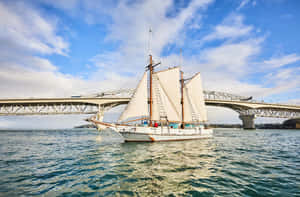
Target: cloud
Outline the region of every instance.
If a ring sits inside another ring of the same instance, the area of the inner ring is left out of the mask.
[[[266,73],[263,76],[264,80],[262,85],[270,87],[269,91],[265,92],[265,96],[270,95],[283,95],[281,94],[299,96],[300,88],[300,79],[299,81],[300,69],[296,63],[300,61],[300,56],[294,53],[292,54],[284,55],[270,58],[259,63],[256,65],[260,68],[256,69],[262,73]]]
[[[59,19],[45,13],[41,14],[35,6],[18,1],[11,3],[0,3],[1,16],[0,25],[3,30],[0,34],[1,46],[5,46],[5,52],[0,54],[0,80],[1,82],[0,89],[7,93],[0,97],[20,97],[33,96],[38,97],[61,96],[68,96],[81,91],[81,95],[89,92],[102,90],[106,88],[133,87],[139,75],[137,71],[142,70],[147,63],[146,56],[147,49],[141,50],[144,46],[147,39],[147,30],[151,24],[153,28],[159,30],[159,34],[154,34],[155,43],[153,47],[158,55],[166,43],[175,38],[177,34],[183,27],[186,21],[190,19],[195,13],[197,9],[203,8],[212,1],[208,0],[194,1],[184,8],[174,17],[167,17],[165,13],[172,7],[173,1],[169,0],[162,3],[158,1],[150,1],[130,3],[121,1],[109,11],[103,13],[109,14],[113,22],[109,26],[109,33],[106,39],[109,41],[114,40],[120,40],[121,44],[117,51],[100,54],[91,59],[91,63],[99,69],[90,75],[90,79],[86,80],[66,74],[60,73],[58,67],[50,62],[44,55],[50,54],[67,55],[69,48],[69,43],[62,37],[58,35],[59,30],[58,23]],[[55,4],[49,1],[39,2],[40,3],[47,4],[57,8],[69,11],[78,9],[78,6],[83,5],[86,10],[91,10],[96,7],[103,5],[104,1],[97,1],[94,6],[90,3],[81,3],[78,1],[66,1]],[[91,12],[96,17],[96,11]],[[3,20],[8,17],[12,20]],[[119,31],[125,29],[127,31]]]
[[[54,53],[62,55],[66,55],[68,48],[68,43],[64,41],[64,39],[56,34],[56,26],[55,22],[49,22],[49,20],[45,20],[36,10],[30,7],[23,3],[18,1],[17,3],[7,3],[7,4],[0,2],[0,28],[1,26],[0,39],[1,43],[0,48],[1,51],[9,51],[16,52],[14,51],[27,52],[37,52],[43,54],[52,54]]]
[[[179,33],[183,28],[187,21],[191,19],[195,16],[197,10],[203,8],[213,1],[208,0],[192,1],[188,4],[188,6],[182,9],[174,16],[167,16],[167,12],[174,6],[172,0],[161,1],[155,0],[153,1],[144,1],[130,4],[123,1],[118,4],[116,8],[111,11],[112,23],[109,27],[109,33],[108,40],[121,40],[121,45],[118,51],[126,57],[122,62],[133,61],[130,59],[139,60],[146,59],[148,54],[148,48],[147,44],[149,37],[147,33],[149,28],[151,27],[153,32],[151,45],[152,51],[154,56],[159,57],[162,50],[167,44],[175,41],[180,36]]]
[[[86,80],[79,77],[61,73],[58,66],[53,64],[45,55],[55,54],[64,56],[68,55],[69,43],[63,37],[58,35],[58,22],[52,22],[53,17],[48,15],[43,15],[33,6],[31,7],[21,1],[17,1],[14,3],[4,3],[0,2],[0,26],[3,31],[0,32],[1,51],[0,56],[0,86],[1,98],[18,97],[68,97],[73,95],[94,93],[106,89],[117,88],[124,85],[128,85],[133,80],[126,77],[121,76],[117,74],[96,72],[91,78]],[[10,18],[10,20],[5,19]]]
[[[292,54],[286,55],[279,57],[274,57],[268,60],[263,61],[264,65],[262,66],[266,66],[268,68],[279,68],[284,66],[287,65],[297,62],[300,60],[300,56],[294,53]]]
[[[188,77],[200,71],[201,73],[204,89],[209,90],[219,91],[242,95],[259,97],[270,89],[265,87],[260,84],[246,82],[241,80],[253,71],[250,67],[251,63],[251,58],[259,54],[262,40],[259,38],[237,43],[225,43],[217,47],[207,49],[188,57],[183,58],[183,63],[182,68],[185,73],[185,76]],[[162,58],[163,65],[178,65],[181,59],[179,55],[173,54],[172,55]]]
[[[76,81],[76,83],[85,83],[80,80],[78,80],[73,77],[59,73],[57,66],[53,65],[47,58],[41,56],[45,54],[51,54],[66,55],[69,45],[62,37],[57,35],[57,28],[56,23],[51,22],[40,14],[37,10],[20,1],[13,3],[6,3],[0,2],[0,27],[2,31],[0,33],[0,69],[0,83],[1,97],[16,97],[49,96],[65,95],[72,90],[66,91],[68,88],[72,88],[72,83]]]
[[[260,62],[255,62],[256,58],[260,56],[263,44],[267,37],[256,37],[251,32],[255,27],[243,25],[243,15],[229,14],[215,29],[205,37],[205,40],[213,40],[222,39],[221,44],[209,48],[207,47],[203,48],[199,53],[195,53],[184,58],[183,59],[183,70],[189,75],[196,72],[201,71],[203,80],[204,88],[208,90],[222,91],[237,94],[248,96],[253,96],[257,99],[295,90],[299,84],[297,81],[297,73],[294,69],[278,71],[278,73],[274,71],[274,64],[283,66],[284,65],[298,61],[298,55],[294,54],[282,56],[281,58],[275,58],[268,60],[263,60]],[[163,58],[163,62],[169,65],[177,65],[181,61],[179,55],[173,54]],[[222,27],[226,25],[233,28],[235,33],[228,34],[228,36],[217,31],[218,27]],[[244,80],[252,77],[253,75],[257,80],[261,80],[265,83],[258,83],[255,81]],[[258,74],[258,72],[264,73],[268,72],[268,76]],[[236,39],[241,37],[244,39]]]
[[[257,55],[260,51],[260,44],[262,41],[262,39],[251,39],[246,41],[237,43],[226,43],[218,47],[206,49],[202,52],[201,58],[204,62],[204,66],[216,69],[222,69],[223,71],[227,71],[233,74],[245,74],[249,72],[248,65],[252,56]]]
[[[174,11],[174,5],[172,0],[162,1],[155,0],[153,1],[142,1],[130,3],[123,1],[118,2],[116,6],[110,7],[109,11],[104,12],[111,18],[111,22],[108,26],[108,34],[105,41],[109,42],[118,43],[117,49],[110,51],[106,51],[91,58],[91,63],[99,69],[98,73],[102,72],[115,73],[118,75],[124,75],[136,78],[143,72],[145,67],[148,63],[149,48],[148,46],[149,36],[148,32],[150,27],[152,28],[151,50],[155,61],[159,61],[164,47],[170,43],[178,43],[182,35],[181,32],[187,25],[191,21],[197,16],[197,21],[199,22],[201,14],[197,14],[198,9],[204,9],[213,1],[209,0],[192,1],[188,4],[177,11]],[[169,12],[173,13],[168,15]]]
[[[244,36],[249,35],[249,34],[253,29],[253,27],[252,26],[248,26],[243,24],[244,17],[241,15],[235,14],[231,14],[220,24],[215,27],[213,32],[203,38],[202,42],[204,42],[221,39],[230,38],[236,38],[234,39]]]
[[[300,72],[300,67],[295,67],[297,68],[284,68],[272,71],[265,76],[265,84],[267,85],[271,84],[273,86],[270,90],[271,94],[281,94],[285,92],[293,92],[294,94],[298,92],[299,94],[300,90],[300,82],[299,78]]]
[[[250,3],[250,0],[241,0],[241,2],[237,9],[238,10],[242,9],[244,7],[249,3]],[[257,3],[254,1],[255,2],[254,5]]]

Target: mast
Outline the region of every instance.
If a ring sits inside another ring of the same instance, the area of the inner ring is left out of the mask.
[[[152,82],[153,66],[152,55],[149,55],[150,61],[149,67],[150,77],[149,83],[150,87],[149,86],[150,90],[149,102],[150,104],[150,111],[149,109],[150,113],[150,121],[149,126],[152,126],[152,102],[153,104],[152,99]]]
[[[180,79],[181,83],[181,107],[182,115],[181,120],[182,118],[181,125],[183,126],[180,126],[184,129],[185,128],[184,121],[184,95],[183,90],[184,86],[183,71],[180,71],[181,75],[181,81]],[[180,63],[182,67],[183,64],[182,49],[180,49],[180,58],[181,62]]]
[[[184,97],[183,92],[184,82],[183,75],[183,71],[179,71],[181,72],[181,81],[180,79],[181,83],[181,103],[182,111],[182,115],[181,119],[182,117],[181,126],[182,124],[181,128],[183,129],[185,128],[184,121]]]

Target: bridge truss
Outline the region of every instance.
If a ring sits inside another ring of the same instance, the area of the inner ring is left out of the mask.
[[[50,104],[44,103],[46,104],[35,104],[37,105],[32,104],[28,105],[24,104],[8,104],[0,105],[0,115],[48,115],[69,114],[96,114],[98,111],[98,106],[85,103],[76,103],[54,104]]]
[[[10,115],[45,115],[68,114],[97,114],[103,118],[104,112],[116,106],[124,103],[117,102],[113,102],[106,104],[101,104],[91,103],[87,101],[90,98],[97,99],[95,98],[103,99],[131,97],[134,91],[133,89],[122,89],[120,90],[97,93],[96,94],[75,96],[75,97],[83,100],[86,99],[85,102],[45,102],[43,103],[39,102],[35,103],[21,102],[14,103],[4,102],[0,103],[0,114],[5,116]],[[268,117],[277,118],[300,118],[300,110],[277,109],[273,107],[271,108],[257,108],[245,107],[238,105],[224,104],[220,101],[231,101],[229,102],[240,101],[250,104],[256,102],[249,97],[241,96],[228,93],[213,91],[204,91],[205,101],[207,105],[219,106],[228,107],[236,111],[242,116]],[[218,101],[219,104],[211,102],[212,101]],[[69,98],[70,101],[74,98]]]
[[[299,112],[295,111],[278,109],[267,109],[261,108],[263,109],[257,109],[239,110],[237,111],[240,115],[245,116],[265,117],[276,118],[287,118],[291,119],[296,118],[300,118],[300,110]]]

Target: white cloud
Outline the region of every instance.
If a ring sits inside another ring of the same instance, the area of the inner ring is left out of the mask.
[[[204,89],[209,90],[220,91],[249,96],[259,97],[270,89],[258,84],[252,84],[248,82],[242,82],[241,80],[253,71],[250,67],[251,63],[251,57],[257,55],[260,50],[260,43],[263,42],[259,39],[257,40],[249,40],[244,42],[233,44],[234,43],[225,44],[215,48],[204,50],[193,56],[189,56],[183,59],[183,69],[186,77],[190,76],[195,73],[200,71],[203,80]],[[180,56],[175,54],[162,58],[163,66],[167,65],[172,66],[178,65],[180,61]]]
[[[17,97],[57,97],[70,96],[74,94],[84,94],[93,93],[107,89],[112,89],[132,83],[133,79],[109,72],[105,73],[97,72],[90,79],[86,80],[79,77],[73,76],[59,72],[59,68],[51,63],[47,58],[39,55],[50,54],[67,55],[68,48],[68,44],[62,37],[58,35],[58,28],[57,23],[52,22],[53,17],[49,16],[44,16],[35,9],[20,1],[13,3],[4,3],[0,2],[0,26],[3,31],[0,32],[1,51],[0,56],[0,98]],[[10,18],[10,20],[5,19]]]
[[[263,41],[260,39],[252,39],[243,42],[235,43],[227,43],[215,48],[205,49],[201,54],[201,58],[204,62],[204,66],[210,67],[216,69],[222,69],[223,73],[225,71],[229,72],[233,74],[244,74],[249,72],[248,66],[252,56],[257,55],[260,50],[260,43]]]
[[[215,27],[213,32],[210,34],[204,37],[202,41],[203,42],[220,39],[231,38],[237,38],[248,35],[253,29],[253,27],[252,26],[248,26],[243,24],[244,17],[241,15],[235,14],[231,14],[220,24]]]
[[[0,2],[0,28],[2,29],[0,33],[1,46],[0,47],[1,51],[10,51],[14,52],[17,51],[36,52],[44,54],[50,54],[55,53],[63,55],[67,54],[68,47],[68,43],[64,41],[62,37],[58,36],[56,33],[56,24],[45,19],[35,10],[20,1],[14,4],[10,3],[5,4]]]
[[[1,98],[16,97],[68,97],[72,95],[87,94],[95,93],[111,89],[126,88],[130,87],[131,89],[136,84],[137,80],[135,77],[128,77],[120,75],[116,73],[94,73],[89,80],[85,80],[80,78],[50,70],[38,70],[23,68],[16,64],[15,65],[11,64],[7,65],[8,66],[2,64],[0,71],[0,86]]]
[[[300,68],[296,67],[297,68],[284,68],[272,71],[268,74],[265,77],[265,82],[268,86],[268,84],[272,84],[273,86],[274,87],[270,88],[270,93],[273,94],[278,94],[286,92],[293,92],[295,93],[300,92],[300,77],[299,79],[300,73]]]
[[[277,68],[297,62],[300,60],[300,56],[294,53],[292,54],[286,55],[279,57],[274,57],[268,60],[265,60],[263,63],[265,64],[262,66],[269,68]]]
[[[241,2],[237,9],[238,10],[239,10],[246,6],[250,1],[251,0],[241,0]],[[254,5],[256,5],[256,2],[254,1],[255,2]]]
[[[116,8],[112,9],[110,13],[113,21],[111,25],[109,25],[110,35],[106,38],[109,40],[119,40],[122,42],[118,52],[122,54],[121,61],[122,64],[128,65],[128,69],[132,68],[134,69],[141,66],[147,58],[148,52],[148,46],[147,44],[149,36],[147,33],[149,28],[151,27],[153,31],[153,36],[151,44],[152,51],[154,56],[158,57],[166,44],[173,42],[178,38],[180,32],[187,21],[194,17],[197,10],[201,8],[205,8],[212,1],[210,0],[192,1],[187,8],[182,9],[175,17],[168,17],[166,13],[173,5],[171,0],[161,1],[156,0],[152,1],[143,1],[130,4],[123,2],[125,1],[120,2]],[[138,64],[133,62],[139,62]]]
[[[174,6],[173,1],[169,0],[161,2],[161,1],[156,0],[154,1],[145,1],[130,3],[121,0],[115,7],[110,7],[109,11],[104,12],[112,18],[112,23],[109,24],[109,33],[105,40],[115,42],[120,40],[120,46],[117,50],[105,52],[97,55],[91,59],[92,63],[100,69],[97,73],[115,73],[115,75],[131,76],[127,78],[129,83],[133,84],[128,78],[134,78],[136,82],[148,63],[148,43],[149,35],[148,33],[150,26],[153,32],[151,46],[153,55],[155,61],[159,61],[161,52],[168,43],[173,43],[178,41],[177,39],[182,36],[180,33],[189,21],[190,21],[196,16],[199,23],[200,17],[195,13],[200,9],[205,9],[208,4],[212,2],[211,0],[192,1],[187,7],[182,9],[174,17],[169,17],[165,14]]]
[[[62,37],[57,35],[57,28],[56,23],[50,22],[51,16],[47,19],[41,15],[38,11],[20,1],[13,3],[4,3],[0,2],[0,27],[2,31],[0,33],[0,51],[0,87],[1,97],[25,97],[40,96],[38,97],[65,95],[72,92],[72,83],[79,84],[86,83],[81,80],[70,76],[59,73],[57,67],[47,59],[38,55],[45,54],[53,54],[66,55],[68,48],[68,43]]]

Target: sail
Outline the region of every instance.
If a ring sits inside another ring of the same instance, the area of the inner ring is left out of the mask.
[[[184,122],[203,122],[207,121],[207,113],[205,105],[204,97],[203,92],[201,78],[200,73],[197,73],[190,81],[186,83],[183,90],[184,98]]]
[[[135,117],[138,117],[149,116],[148,105],[148,95],[147,90],[148,92],[147,85],[147,73],[145,72],[134,93],[130,101],[125,109],[121,115],[119,119],[119,122]]]
[[[180,103],[180,91],[179,72],[180,72],[178,67],[173,68],[157,72],[153,74],[153,115],[152,120],[165,120],[165,116],[167,117],[168,121],[172,121],[177,122],[181,121],[180,116],[181,118]]]

